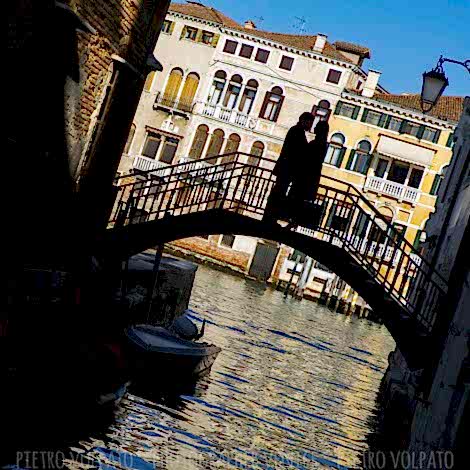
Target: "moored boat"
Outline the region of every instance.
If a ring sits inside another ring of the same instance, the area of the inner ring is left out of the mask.
[[[126,333],[130,347],[130,354],[138,373],[157,373],[170,382],[172,379],[183,380],[191,377],[205,375],[209,371],[221,349],[214,345],[185,340],[173,334],[164,328],[150,325],[143,324],[127,328]]]

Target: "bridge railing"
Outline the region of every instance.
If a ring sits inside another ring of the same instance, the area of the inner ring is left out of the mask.
[[[306,204],[297,231],[309,236],[327,241],[346,250],[405,311],[417,317],[425,328],[431,329],[442,297],[447,288],[446,282],[415,249],[377,210],[358,189],[348,183],[323,175],[317,193],[312,195],[312,202]],[[166,167],[164,170],[143,172],[133,176],[124,176],[117,179],[118,192],[109,226],[135,224],[170,216],[215,209],[233,211],[259,219],[263,216],[267,199],[275,181],[272,171],[275,161],[239,152],[198,160],[183,159],[180,163]]]

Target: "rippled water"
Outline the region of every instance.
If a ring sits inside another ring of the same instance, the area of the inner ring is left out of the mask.
[[[394,348],[394,342],[383,326],[333,313],[324,307],[308,301],[284,300],[282,293],[243,279],[200,266],[196,278],[191,305],[194,319],[200,323],[203,317],[207,320],[205,339],[223,348],[210,374],[199,382],[194,390],[189,390],[172,399],[168,397],[153,402],[130,393],[119,406],[117,420],[104,436],[80,442],[73,450],[80,455],[100,464],[100,468],[171,469],[252,468],[341,468],[360,467],[362,453],[367,447],[366,437],[375,429],[375,397],[386,366],[387,355]]]

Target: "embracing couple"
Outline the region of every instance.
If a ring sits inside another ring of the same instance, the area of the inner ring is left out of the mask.
[[[308,143],[305,132],[311,129],[314,119],[313,114],[304,111],[300,116],[297,124],[290,128],[287,134],[279,157],[273,170],[276,180],[268,197],[263,220],[270,220],[275,222],[279,219],[288,220],[291,225],[295,225],[300,213],[305,206],[305,202],[314,200],[320,180],[322,166],[327,150],[327,140],[329,129],[327,121],[319,121],[314,129],[315,139]]]

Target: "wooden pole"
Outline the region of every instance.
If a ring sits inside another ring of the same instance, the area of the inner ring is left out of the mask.
[[[164,247],[164,243],[156,247],[153,269],[152,274],[152,281],[151,285],[148,290],[147,295],[147,322],[151,321],[150,320],[150,315],[153,301],[154,297],[158,294],[158,276]]]
[[[297,271],[297,267],[300,261],[300,255],[297,255],[293,271],[292,271],[290,279],[286,287],[284,294],[284,298],[287,298],[289,293],[290,287],[293,281],[294,275],[295,275]]]

